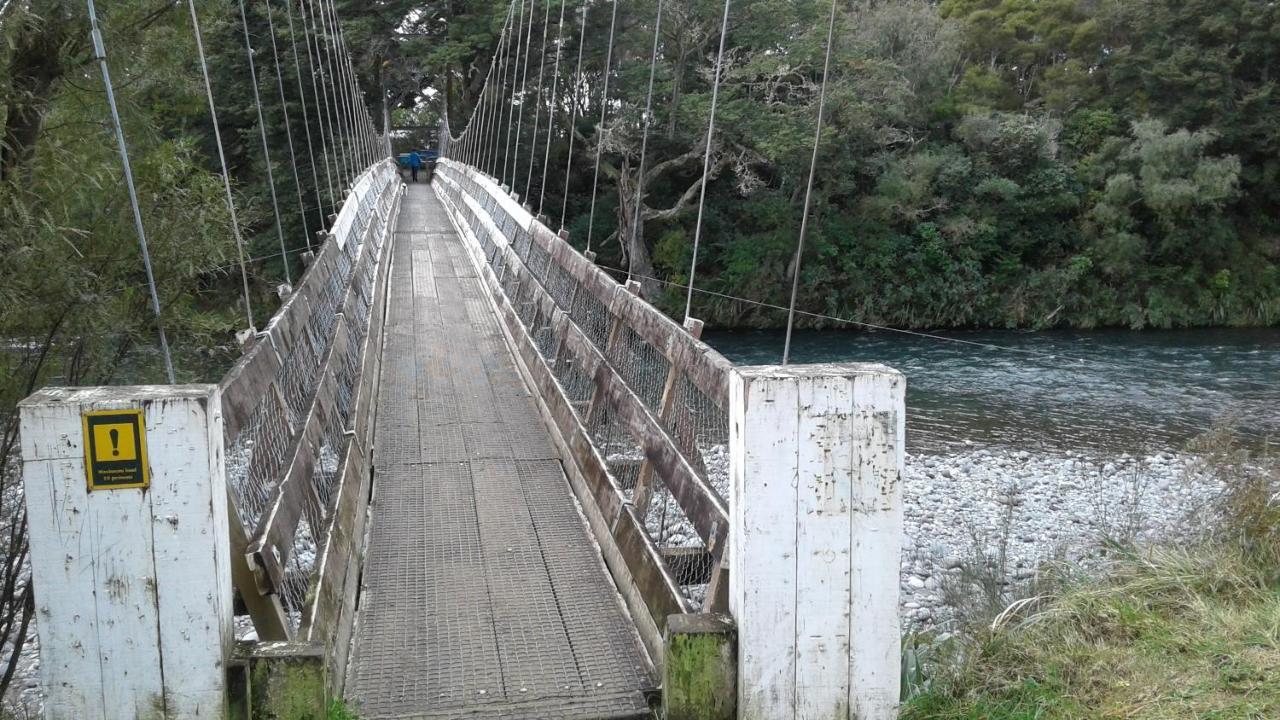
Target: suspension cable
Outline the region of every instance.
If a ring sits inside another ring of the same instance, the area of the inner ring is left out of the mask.
[[[251,83],[263,150],[267,177],[276,229],[281,252],[285,253],[286,249],[275,185],[263,111],[259,92],[254,53],[250,37],[244,1],[239,0],[238,5],[242,23],[243,34],[250,73]],[[291,273],[288,261],[283,263],[286,281],[292,287]]]
[[[531,148],[524,197],[526,204],[530,193],[539,133],[544,87],[545,64],[551,3],[547,2],[545,7],[542,40],[537,87],[537,99],[535,105],[535,120],[531,137]]]
[[[722,21],[721,35],[712,91],[712,97],[704,157],[704,162],[701,183],[699,204],[689,276],[689,288],[686,299],[685,318],[686,324],[691,315],[692,294],[694,285],[707,188],[714,129],[727,32],[727,23],[731,0],[725,0]]]
[[[340,206],[343,201],[345,178],[348,168],[344,160],[344,152],[342,121],[337,111],[336,88],[333,82],[332,63],[327,41],[322,42],[323,32],[319,14],[315,6],[315,0],[299,0],[306,4],[310,22],[311,35],[314,43],[320,84],[324,96],[325,110],[330,126],[330,136],[335,172],[335,195],[332,212],[337,213]]]
[[[281,112],[284,122],[292,172],[294,178],[304,235],[309,250],[313,249],[309,230],[307,226],[305,205],[298,167],[298,162],[292,134],[284,85],[284,80],[280,63],[272,11],[269,0],[264,0],[265,13],[267,18],[269,34],[271,40],[272,54],[281,104]]]
[[[99,29],[93,0],[87,0],[88,11],[91,27],[91,37],[102,75],[115,132],[118,150],[121,158],[126,185],[148,285],[151,303],[156,322],[159,340],[165,365],[166,375],[169,384],[176,384],[174,367],[165,331],[158,293],[131,165],[121,119],[119,114],[109,70],[104,39]]]
[[[299,3],[300,15],[299,19],[308,59],[308,67],[313,91],[312,97],[317,119],[317,128],[321,143],[321,152],[324,163],[330,210],[335,211],[335,193],[333,179],[335,168],[331,167],[330,152],[330,144],[326,131],[332,129],[327,124],[327,100],[321,101],[321,83],[317,79],[317,65],[312,50],[312,42],[307,21],[307,14]],[[292,34],[292,16],[291,7],[293,0],[285,0],[286,6],[290,8],[289,17]],[[321,208],[321,229],[328,225],[327,218]],[[296,59],[296,40],[292,37]],[[314,170],[314,156],[312,160]]]
[[[515,61],[512,65],[510,102],[507,109],[507,126],[506,139],[504,145],[504,156],[501,176],[499,178],[500,184],[506,181],[508,164],[511,152],[510,145],[514,128],[515,110],[515,88],[519,67],[519,59],[523,45],[524,25],[524,12],[525,0],[520,0],[520,18],[516,34],[517,43]]]
[[[497,102],[494,92],[494,79],[498,77],[500,61],[502,57],[503,46],[507,44],[507,24],[511,18],[511,9],[508,4],[507,14],[502,21],[502,30],[498,34],[498,44],[494,46],[493,55],[489,60],[489,74],[485,77],[484,88],[480,92],[480,107],[472,111],[472,116],[480,115],[479,136],[476,140],[475,167],[484,173],[489,173],[489,149],[493,136],[493,110]]]
[[[515,192],[518,172],[520,145],[523,129],[523,117],[527,100],[527,84],[531,51],[532,34],[537,0],[530,0],[530,14],[526,32],[525,55],[522,66],[519,109],[517,119],[510,184],[513,191]],[[523,196],[519,200],[524,201]]]
[[[342,62],[340,69],[343,74],[348,93],[348,102],[352,119],[357,165],[357,174],[362,174],[366,168],[373,163],[373,157],[369,152],[367,120],[368,113],[363,90],[359,84],[359,77],[356,71],[355,62],[345,38],[345,32],[338,14],[336,3],[331,1],[330,8],[332,23]]]
[[[547,138],[544,153],[544,161],[540,187],[540,196],[538,205],[537,214],[541,216],[545,199],[546,186],[553,132],[556,117],[559,73],[563,47],[564,12],[567,2],[562,2],[560,7],[556,45],[556,56],[553,71],[553,85],[548,105],[549,111],[547,130]]]
[[[322,0],[318,3],[326,44],[329,51],[333,75],[333,84],[336,110],[344,126],[344,148],[349,170],[348,185],[352,185],[359,172],[359,162],[355,142],[356,134],[342,66],[342,55],[330,10],[333,3]]]
[[[353,179],[362,173],[367,164],[364,154],[363,141],[362,116],[359,109],[363,101],[354,76],[354,67],[345,42],[345,36],[337,15],[336,4],[332,0],[329,4],[330,21],[337,53],[338,75],[345,97],[345,106],[349,119],[349,124],[352,137]]]
[[[247,271],[244,259],[243,240],[238,221],[230,181],[230,177],[220,132],[199,22],[194,0],[188,0],[202,73],[219,157],[226,200],[236,243],[242,281],[246,314],[249,329],[254,329],[254,323],[247,276]]]
[[[482,152],[476,165],[492,177],[495,173],[497,135],[500,119],[498,111],[500,104],[500,78],[504,77],[505,55],[509,49],[511,30],[510,26],[514,19],[514,1],[509,6],[503,25],[498,44],[491,62],[489,74],[485,84],[485,91],[481,94],[485,99],[484,111],[481,117],[481,130],[480,135]]]
[[[658,0],[654,29],[650,69],[643,120],[642,141],[636,183],[636,197],[633,214],[630,240],[634,244],[639,235],[643,222],[642,217],[645,163],[651,124],[652,104],[662,17],[663,1]],[[626,250],[628,265],[628,280],[630,280],[634,263],[635,247]]]
[[[373,157],[370,153],[367,103],[364,89],[360,86],[360,79],[356,67],[356,61],[346,40],[345,30],[341,24],[335,5],[334,9],[336,30],[344,59],[344,66],[350,88],[352,109],[357,133],[357,147],[361,161],[360,168],[362,174],[373,162]]]
[[[313,187],[318,208],[322,205],[319,179],[315,161],[315,156],[304,88],[292,16],[292,0],[285,0],[288,28],[298,88],[300,104],[307,144],[308,161],[313,179]],[[321,226],[325,225],[323,212],[321,208]],[[308,246],[311,246],[310,234],[308,236]]]
[[[576,123],[578,118],[579,100],[579,92],[583,84],[582,73],[583,51],[585,44],[585,36],[587,20],[588,5],[584,4],[582,10],[579,45],[578,50],[577,67],[574,77],[574,86],[571,105],[571,116],[568,130],[569,142],[565,180],[565,190],[562,200],[562,211],[560,219],[560,229],[564,230],[567,214],[567,208],[572,171],[574,142],[576,134]]]
[[[498,44],[490,58],[490,65],[481,88],[480,98],[472,109],[464,130],[457,136],[453,136],[448,117],[449,97],[444,97],[445,113],[440,121],[447,136],[445,142],[448,148],[457,147],[457,153],[442,148],[442,156],[454,157],[486,173],[490,150],[496,150],[496,142],[501,132],[500,105],[501,83],[505,84],[505,58],[509,55],[512,35],[519,41],[523,40],[523,33],[515,28],[516,0],[510,0],[504,20]],[[523,0],[521,0],[520,22],[523,29]],[[532,24],[534,6],[530,4],[530,18]],[[493,158],[496,166],[497,153],[493,152]],[[517,71],[513,68],[513,81]]]
[[[509,128],[509,117],[514,104],[508,99],[514,87],[514,70],[511,70],[512,81],[508,83],[508,70],[514,68],[513,54],[518,52],[520,37],[523,24],[523,1],[518,11],[516,0],[512,0],[510,7],[510,20],[500,65],[496,73],[497,83],[493,89],[492,126],[492,137],[489,142],[490,148],[490,175],[501,183],[501,175],[505,171],[506,147],[504,128]]]
[[[310,57],[314,43],[314,53],[313,84],[318,85],[320,92],[316,97],[318,103],[322,101],[324,118],[327,125],[329,142],[326,151],[326,169],[330,164],[330,151],[332,154],[332,165],[337,182],[330,190],[330,210],[336,214],[343,181],[343,169],[341,161],[341,142],[338,134],[330,97],[328,78],[325,68],[325,60],[322,56],[320,39],[317,30],[314,8],[312,2],[305,2],[306,12],[303,16],[304,34],[308,41],[308,53]]]
[[[331,39],[328,33],[323,0],[320,1],[318,10],[313,3],[308,3],[308,7],[316,14],[312,19],[313,29],[316,33],[317,54],[320,55],[321,39],[323,37],[322,83],[326,88],[327,102],[332,102],[332,113],[334,129],[334,149],[340,171],[338,189],[340,196],[335,204],[335,212],[341,201],[345,201],[346,187],[353,175],[348,148],[347,130],[344,126],[345,117],[341,110]]]
[[[614,44],[617,14],[618,0],[613,0],[608,46],[604,71],[600,121],[596,131],[596,150],[595,167],[590,206],[586,247],[586,251],[590,253],[593,236],[595,212],[603,144],[603,136],[608,106],[608,94]]]
[[[491,88],[490,84],[499,49],[505,36],[505,24],[499,36],[498,45],[495,49],[495,53],[491,58],[479,96],[479,100],[471,112],[477,124],[478,137],[481,141],[480,146],[482,150],[487,133],[487,123],[491,104],[489,101],[491,93]],[[476,162],[471,164],[484,172],[483,162],[478,155]]]
[[[472,115],[476,123],[477,133],[477,139],[481,141],[480,147],[482,147],[485,134],[487,112],[489,108],[489,103],[488,101],[490,92],[489,83],[492,72],[492,65],[486,73],[485,80],[480,92],[478,101],[472,111]],[[476,161],[470,164],[476,167],[482,167],[479,155],[477,155]]]
[[[825,103],[830,67],[837,7],[837,0],[832,0],[819,103],[810,169],[808,177],[795,258],[782,363],[784,366],[789,364],[801,267],[807,230],[816,170],[824,120]]]
[[[348,70],[348,63],[340,27],[337,20],[335,4],[331,0],[327,5],[322,2],[321,7],[327,9],[325,16],[328,26],[328,36],[334,50],[335,80],[342,111],[346,119],[349,144],[348,149],[351,158],[352,176],[352,184],[363,168],[360,151],[358,120],[355,110]]]
[[[506,70],[509,64],[516,19],[516,5],[514,0],[509,4],[498,48],[491,66],[490,78],[486,83],[488,90],[488,99],[486,129],[482,134],[483,150],[482,169],[492,177],[497,177],[498,171],[499,145],[501,134],[506,82]]]

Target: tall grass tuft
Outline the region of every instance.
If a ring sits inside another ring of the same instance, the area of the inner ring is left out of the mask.
[[[1204,468],[1223,484],[1221,495],[1200,519],[1203,531],[1196,543],[1142,547],[1112,542],[1105,563],[1087,573],[1056,565],[1029,594],[1010,602],[992,618],[986,610],[955,639],[923,649],[908,645],[916,658],[928,658],[924,671],[917,672],[901,715],[906,720],[1102,718],[1204,718],[1229,719],[1280,718],[1280,466],[1275,459],[1243,451],[1222,433],[1198,441]]]

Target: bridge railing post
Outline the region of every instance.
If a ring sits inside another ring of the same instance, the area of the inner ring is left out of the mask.
[[[902,516],[901,477],[904,459],[905,381],[900,373],[880,365],[854,365],[736,367],[730,379],[730,611],[738,626],[738,718],[778,720],[802,717],[833,717],[878,720],[896,717],[899,697],[900,637],[898,611]]]
[[[20,403],[23,473],[46,718],[222,717],[227,704],[226,677],[233,640],[233,617],[220,393],[215,385],[96,388],[48,388]]]

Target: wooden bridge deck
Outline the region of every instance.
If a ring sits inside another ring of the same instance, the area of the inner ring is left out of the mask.
[[[372,518],[353,655],[346,686],[347,699],[362,718],[623,718],[647,715],[647,697],[656,686],[655,674],[578,507],[535,402],[516,369],[482,285],[442,206],[424,183],[409,187],[394,237],[382,381],[376,411]]]

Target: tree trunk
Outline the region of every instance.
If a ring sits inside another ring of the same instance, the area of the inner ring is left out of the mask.
[[[645,239],[645,207],[642,196],[637,204],[636,191],[638,178],[630,172],[629,163],[625,161],[618,175],[619,211],[619,231],[620,243],[624,252],[624,260],[632,277],[641,283],[641,296],[647,299],[655,297],[661,290],[661,286],[656,279],[651,254]]]
[[[669,141],[674,139],[677,126],[678,106],[681,98],[686,56],[683,46],[681,46],[677,61],[673,67],[672,90],[669,108],[669,116],[666,136]]]
[[[44,11],[41,21],[29,23],[18,35],[7,70],[11,79],[5,106],[3,132],[0,136],[0,180],[13,181],[16,172],[32,158],[48,107],[52,99],[55,84],[65,71],[63,46],[70,32],[79,27],[65,17],[58,17],[54,8],[39,8]]]

